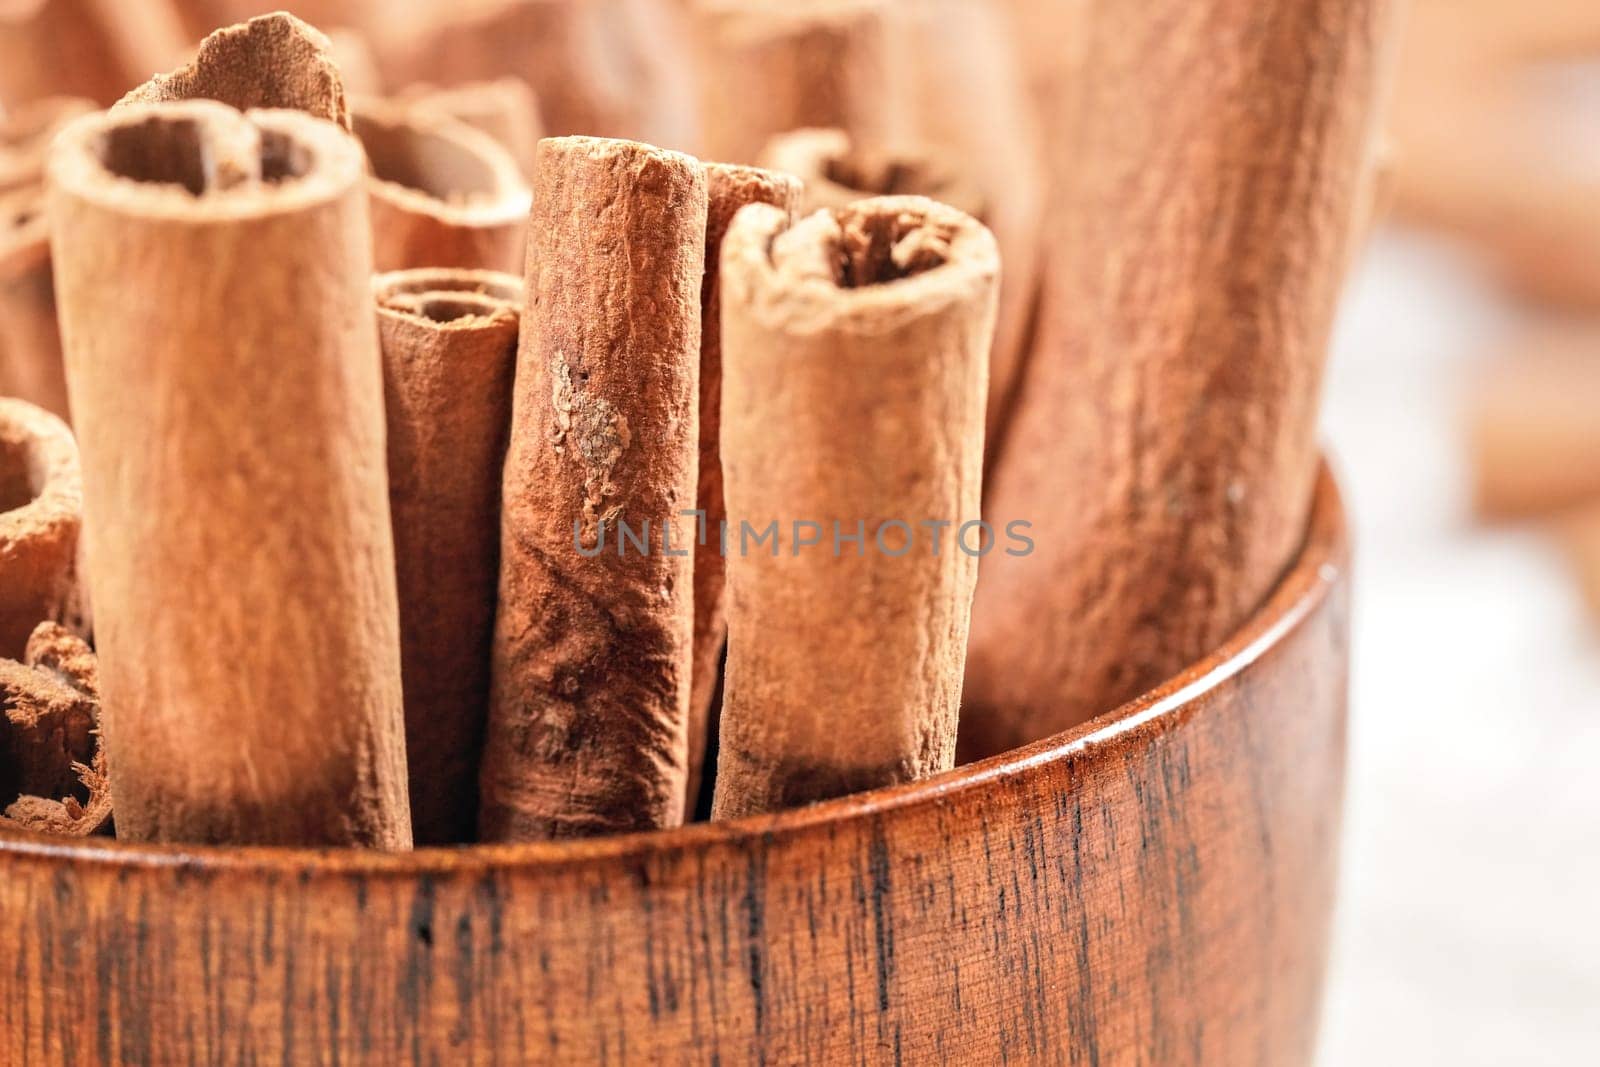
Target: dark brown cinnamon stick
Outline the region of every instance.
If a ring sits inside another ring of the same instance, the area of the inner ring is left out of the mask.
[[[1159,0],[1097,8],[1090,22],[1082,136],[1054,142],[1061,188],[1055,201],[1041,332],[985,504],[993,521],[1031,521],[1035,550],[1023,558],[996,552],[986,559],[975,603],[962,734],[974,755],[1016,746],[1112,709],[1216,648],[1266,596],[1300,545],[1317,467],[1316,414],[1326,345],[1367,188],[1391,7],[1385,0]]]
[[[726,637],[725,568],[718,533],[726,516],[720,446],[722,375],[720,258],[723,240],[737,212],[753,202],[772,205],[793,218],[802,192],[800,181],[790,176],[752,167],[714,163],[707,165],[708,205],[705,268],[701,291],[702,325],[699,389],[699,445],[697,505],[706,535],[697,539],[694,557],[694,612],[692,678],[689,712],[686,818],[698,801],[715,711],[713,704]]]
[[[79,538],[82,520],[82,491],[78,452],[70,430],[56,417],[21,400],[0,398],[0,659],[21,659],[30,633],[42,621],[64,622],[81,629],[86,606],[78,571]]]
[[[80,120],[57,137],[50,164],[52,245],[69,379],[83,448],[89,562],[119,836],[132,840],[409,847],[395,565],[387,493],[382,374],[372,302],[369,227],[360,146],[338,126],[291,110],[237,112],[221,103],[199,101],[129,106]]]
[[[498,565],[501,475],[509,424],[523,282],[516,276],[484,271],[415,270],[380,275],[375,282],[386,394],[389,485],[400,609],[402,668],[414,836],[419,844],[461,843],[472,840],[476,824],[479,758],[487,713]]]
[[[99,700],[98,675],[94,655],[81,638],[55,623],[41,623],[29,638],[21,662],[0,660],[0,827],[66,836],[87,836],[107,830],[111,816],[111,800],[105,756],[99,741]]]
[[[713,816],[720,819],[763,812],[929,775],[953,766],[969,608],[984,534],[978,525],[987,360],[994,322],[999,265],[993,236],[972,218],[922,197],[886,197],[808,216],[791,229],[783,212],[760,204],[739,213],[723,249],[724,400],[722,446],[728,514],[729,645]],[[751,541],[766,529],[777,537],[770,547]]]
[[[527,306],[519,351],[511,441],[504,479],[500,580],[490,719],[483,766],[480,831],[486,841],[515,841],[677,825],[683,819],[691,648],[694,521],[698,437],[696,410],[707,206],[704,169],[692,158],[631,142],[572,137],[541,142],[532,221]]]

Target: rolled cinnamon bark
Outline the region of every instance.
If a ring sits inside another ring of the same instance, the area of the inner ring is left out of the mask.
[[[331,54],[332,44],[323,33],[286,12],[275,12],[217,30],[204,39],[194,60],[170,74],[157,75],[124,96],[118,105],[162,103],[189,99],[213,99],[240,109],[283,108],[303,111],[350,129],[351,123],[342,79]]]
[[[426,84],[414,85],[398,94],[400,99],[415,106],[434,110],[489,135],[510,152],[525,176],[532,177],[537,143],[544,136],[536,98],[526,82],[517,77],[503,77],[491,81],[473,82],[449,88],[441,88]]]
[[[689,64],[679,25],[663,0],[481,0],[465,5],[439,4],[398,28],[381,49],[387,80],[397,86],[423,81],[446,86],[510,76],[524,80],[536,94],[544,129],[550,134],[625,137],[686,149],[698,147]]]
[[[523,268],[525,234],[531,194],[514,158],[489,136],[456,121],[400,104],[364,99],[356,102],[353,128],[368,156],[375,265],[381,271],[434,267],[519,271]]]
[[[109,827],[112,809],[105,755],[99,740],[99,701],[98,676],[94,654],[82,639],[56,623],[40,623],[28,640],[21,662],[0,660],[0,827],[68,836],[89,836]]]
[[[699,436],[697,505],[706,536],[697,538],[694,556],[694,615],[691,695],[689,710],[686,818],[691,817],[701,794],[707,748],[714,729],[715,712],[713,708],[726,636],[725,567],[717,534],[726,516],[720,446],[722,373],[720,260],[722,243],[736,213],[753,202],[773,205],[792,219],[801,201],[802,187],[797,178],[767,170],[713,162],[706,166],[708,201],[705,268],[701,291],[702,325],[699,388]]]
[[[517,276],[485,271],[417,270],[379,275],[375,283],[386,392],[389,485],[400,609],[401,652],[414,836],[418,845],[470,842],[476,827],[478,761],[488,707],[490,659],[498,575],[500,484],[510,419],[522,284]]]
[[[1269,592],[1300,545],[1317,465],[1315,426],[1324,355],[1373,156],[1376,108],[1390,28],[1386,0],[1158,0],[1104,7],[1090,22],[1082,139],[1055,146],[1065,184],[1055,200],[1041,332],[991,483],[985,510],[997,521],[1030,521],[1036,550],[1024,558],[995,553],[986,561],[974,609],[963,724],[963,743],[975,756],[1011,747],[1076,724],[1141,693],[1217,647]],[[1233,41],[1220,63],[1212,41]]]
[[[801,5],[782,0],[693,0],[690,16],[698,57],[701,120],[707,157],[741,163],[753,163],[770,137],[801,127],[839,127],[864,144],[893,144],[906,132],[907,116],[890,46],[887,7],[884,0],[827,0]]]
[[[698,442],[696,409],[707,205],[704,169],[692,158],[631,142],[575,137],[541,141],[532,221],[527,304],[519,350],[511,440],[504,478],[500,578],[490,717],[482,775],[480,834],[487,841],[515,841],[670,826],[682,821],[685,803],[686,737],[690,684],[693,517]]]
[[[57,321],[43,188],[37,185],[0,193],[0,394],[26,400],[65,420],[70,416]]]
[[[1552,514],[1600,497],[1600,358],[1600,331],[1563,329],[1527,336],[1515,346],[1514,351],[1495,363],[1476,386],[1469,416],[1475,507],[1480,516],[1494,520]]]
[[[292,111],[237,112],[221,103],[133,105],[81,120],[58,137],[50,162],[52,238],[68,374],[81,433],[89,563],[119,836],[128,840],[405,847],[410,843],[400,677],[397,598],[387,490],[382,374],[372,302],[369,233],[360,146],[334,124]]]
[[[86,97],[105,107],[154,71],[165,66],[181,55],[186,38],[169,0],[142,0],[138,4],[119,0],[9,0],[0,6],[0,105],[7,109],[49,96],[66,95]]]
[[[722,452],[728,513],[728,651],[713,818],[764,812],[929,775],[953,766],[969,611],[981,548],[995,539],[978,527],[987,359],[996,308],[999,262],[994,238],[971,217],[922,197],[885,197],[811,215],[790,229],[781,210],[749,207],[735,219],[722,250],[724,378]],[[752,540],[776,523],[771,547]]]
[[[40,621],[56,621],[82,628],[84,603],[80,588],[78,553],[82,514],[82,490],[78,451],[70,431],[58,418],[21,400],[0,398],[0,659],[21,659],[30,633]]]
[[[981,220],[989,205],[980,187],[963,171],[956,157],[929,146],[901,144],[893,147],[856,143],[844,129],[796,129],[770,139],[759,154],[761,166],[797,176],[802,181],[801,211],[806,215],[822,209],[837,209],[873,197],[903,195],[921,196],[944,203]]]
[[[990,384],[986,426],[986,471],[997,461],[1003,429],[1031,342],[1037,302],[1042,243],[1039,231],[1046,189],[1037,117],[1028,99],[1009,21],[996,0],[919,0],[891,4],[891,40],[899,53],[897,64],[910,87],[909,107],[919,143],[956,160],[986,205],[979,217],[995,234],[1003,266],[996,334],[990,365]],[[1052,35],[1045,40],[1054,68],[1065,67],[1070,46],[1068,25],[1074,0],[1055,0],[1034,6],[1050,13]]]

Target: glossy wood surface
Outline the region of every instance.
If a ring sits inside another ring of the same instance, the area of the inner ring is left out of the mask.
[[[1348,570],[1343,517],[1335,486],[1325,475],[1303,556],[1259,615],[1217,654],[1142,699],[1067,733],[931,780],[778,816],[589,842],[384,855],[350,852],[157,848],[0,836],[0,1063],[722,1063],[990,1063],[1291,1065],[1308,1063],[1313,1048],[1334,884],[1344,771]]]

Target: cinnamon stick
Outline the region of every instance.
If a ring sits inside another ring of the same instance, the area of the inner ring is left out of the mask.
[[[734,221],[723,248],[724,393],[722,450],[728,512],[728,654],[713,818],[764,812],[933,774],[953,766],[969,609],[985,532],[978,526],[987,359],[996,308],[999,263],[993,236],[971,217],[921,197],[886,197],[814,214],[789,229],[783,211],[759,205],[745,209]],[[772,547],[751,541],[774,522]]]
[[[1031,522],[1035,551],[1024,557],[997,553],[988,557],[974,604],[963,740],[974,756],[1013,747],[1111,710],[1216,648],[1268,594],[1300,545],[1317,467],[1315,426],[1324,355],[1359,211],[1364,210],[1390,8],[1385,0],[1158,0],[1097,8],[1089,30],[1081,138],[1055,145],[1062,190],[1055,203],[1041,333],[985,503],[992,520]]]
[[[119,837],[138,840],[403,847],[410,845],[394,564],[387,493],[382,374],[372,302],[369,233],[359,145],[336,125],[293,111],[238,112],[218,102],[131,105],[78,121],[58,138],[50,162],[52,240],[69,381],[81,432],[89,562]]]
[[[823,209],[835,209],[878,196],[915,195],[937,200],[981,220],[989,206],[980,187],[964,173],[956,157],[929,146],[900,144],[892,148],[858,143],[843,129],[800,129],[781,134],[768,141],[758,156],[765,167],[797,176],[803,182],[802,213],[810,214]]]
[[[781,0],[693,0],[689,8],[698,55],[701,118],[708,157],[751,164],[771,136],[802,127],[839,127],[864,144],[891,144],[904,133],[908,121],[890,46],[887,7],[883,0],[828,0],[800,5]]]
[[[21,400],[0,397],[0,659],[21,659],[29,635],[40,621],[54,621],[82,628],[86,603],[80,589],[78,553],[82,514],[82,490],[78,451],[70,430],[56,417]]]
[[[1479,515],[1493,520],[1552,514],[1600,497],[1600,358],[1600,330],[1562,330],[1529,335],[1516,344],[1512,353],[1496,362],[1477,384],[1471,404],[1469,426],[1475,507]]]
[[[23,187],[38,185],[42,182],[45,154],[56,133],[74,118],[98,108],[94,102],[82,97],[52,96],[32,101],[10,110],[0,118],[0,193]]]
[[[702,325],[699,382],[699,435],[697,507],[708,536],[697,538],[694,553],[694,613],[692,675],[688,736],[687,819],[701,796],[704,766],[715,717],[714,703],[726,633],[725,568],[717,532],[726,518],[720,446],[722,375],[720,260],[723,241],[735,215],[748,203],[770,204],[793,218],[801,199],[802,183],[787,174],[730,164],[707,164],[708,210],[704,274],[701,291]]]
[[[381,53],[390,84],[432,83],[447,86],[511,76],[527,82],[538,99],[543,127],[550,134],[633,138],[687,149],[697,147],[690,69],[680,31],[667,6],[658,0],[484,0],[466,5],[436,5],[390,35]]]
[[[26,400],[63,419],[69,419],[69,405],[58,331],[43,186],[33,185],[0,192],[0,394]]]
[[[21,662],[0,659],[0,827],[66,836],[87,836],[108,830],[112,809],[105,755],[99,740],[99,690],[95,656],[82,639],[57,623],[41,623],[29,638]]]
[[[163,67],[181,54],[186,38],[169,0],[142,0],[137,4],[119,0],[12,0],[0,6],[0,107],[8,109],[45,97],[65,95],[89,98],[102,106],[109,105],[152,71]]]
[[[898,52],[897,65],[909,86],[909,108],[919,144],[956,161],[985,204],[979,217],[995,234],[1003,266],[986,417],[987,471],[997,460],[1005,424],[1031,343],[1037,302],[1042,243],[1039,234],[1046,189],[1037,116],[1028,99],[1011,24],[996,0],[918,0],[891,4],[891,41]],[[1035,5],[1050,22],[1050,35],[1032,46],[1048,48],[1052,70],[1061,71],[1070,64],[1072,8],[1082,0],[1057,0]]]
[[[544,135],[535,95],[523,79],[512,77],[501,77],[491,81],[471,82],[448,88],[442,88],[426,84],[413,85],[399,94],[399,99],[415,106],[434,110],[489,135],[506,148],[526,176],[532,176],[537,143]]]
[[[278,108],[300,110],[350,129],[351,123],[341,76],[331,54],[332,44],[321,32],[292,15],[280,11],[216,30],[204,39],[193,61],[170,73],[158,75],[124,95],[118,105],[160,103],[199,98],[217,100],[239,109]]]
[[[696,415],[707,204],[704,169],[692,158],[632,142],[574,137],[541,141],[532,220],[527,305],[518,358],[511,439],[504,479],[500,579],[490,716],[482,776],[480,836],[493,842],[587,835],[675,825],[683,820],[690,671],[693,520],[698,432]]]
[[[490,658],[498,573],[500,482],[510,418],[522,283],[519,277],[494,272],[434,269],[381,274],[375,282],[386,397],[389,485],[400,611],[401,654],[414,837],[420,845],[471,841],[476,825],[478,760],[488,707]]]
[[[372,176],[369,183],[375,262],[380,271],[436,266],[519,272],[523,267],[525,233],[531,194],[515,161],[503,147],[485,134],[453,120],[403,105],[364,98],[356,103],[353,128],[367,154]]]

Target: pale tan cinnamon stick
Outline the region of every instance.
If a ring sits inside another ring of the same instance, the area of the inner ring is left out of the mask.
[[[40,623],[28,640],[21,662],[0,659],[0,827],[66,836],[88,836],[108,829],[112,810],[105,755],[99,740],[99,702],[98,675],[94,654],[81,638],[56,623]]]
[[[472,841],[476,829],[477,773],[489,697],[489,670],[498,574],[500,483],[510,419],[522,284],[517,276],[485,271],[417,270],[379,275],[375,283],[386,392],[389,485],[400,609],[402,666],[414,836],[419,845]]]
[[[994,238],[972,218],[922,197],[887,197],[812,215],[789,229],[783,212],[762,205],[745,209],[735,220],[723,248],[724,395],[722,449],[728,512],[729,643],[713,818],[723,819],[772,810],[929,775],[953,766],[969,610],[984,531],[978,526],[987,358],[994,323],[999,264]],[[776,522],[773,552],[749,538]]]
[[[697,537],[694,555],[694,612],[692,678],[689,712],[686,818],[691,815],[700,795],[705,761],[715,716],[713,707],[726,635],[725,568],[718,533],[726,516],[720,448],[722,374],[720,261],[722,243],[736,213],[750,203],[772,204],[792,219],[799,205],[803,187],[797,178],[767,170],[730,164],[707,164],[708,208],[705,267],[701,291],[702,323],[699,387],[699,436],[697,504],[706,536]]]
[[[1502,519],[1551,514],[1600,497],[1600,330],[1563,330],[1529,335],[1516,344],[1512,352],[1496,362],[1476,385],[1468,417],[1476,510],[1485,518]]]
[[[366,151],[371,171],[370,191],[375,265],[382,271],[436,266],[521,272],[531,193],[513,157],[489,136],[451,119],[397,103],[363,99],[356,103],[353,129]]]
[[[661,0],[471,0],[462,4],[438,4],[391,35],[380,49],[388,81],[395,85],[425,82],[446,86],[510,76],[526,81],[538,98],[543,126],[550,134],[627,137],[688,150],[698,147],[689,64],[678,26]]]
[[[509,151],[526,176],[532,177],[537,143],[544,135],[535,95],[523,79],[507,76],[488,81],[464,83],[447,89],[425,84],[414,85],[399,93],[399,99],[419,107],[432,109],[488,134]]]
[[[981,220],[989,205],[980,187],[965,173],[956,157],[928,146],[903,144],[893,147],[856,143],[846,131],[835,128],[793,130],[770,139],[759,154],[761,166],[797,176],[803,184],[801,211],[806,214],[845,207],[864,199],[889,195],[914,195],[936,200]]]
[[[906,131],[908,119],[890,45],[887,6],[884,0],[826,0],[802,5],[780,0],[694,0],[689,9],[697,52],[701,118],[707,156],[732,162],[753,163],[770,137],[801,127],[839,127],[864,144],[894,144]]]
[[[541,141],[532,221],[527,306],[519,351],[511,441],[503,486],[501,565],[490,718],[482,776],[480,835],[491,842],[587,835],[674,825],[683,820],[690,670],[693,522],[698,439],[696,410],[707,206],[704,169],[692,158],[631,142],[575,137]]]
[[[372,846],[399,850],[409,845],[396,589],[387,490],[382,376],[371,291],[371,260],[360,148],[340,127],[293,111],[238,112],[217,102],[133,105],[78,121],[58,138],[50,162],[52,240],[69,381],[81,433],[90,571],[119,837],[131,840]]]
[[[49,96],[68,95],[90,98],[103,107],[110,104],[151,73],[175,60],[182,52],[186,36],[169,0],[141,0],[140,4],[119,0],[9,0],[0,6],[0,105],[7,109]]]
[[[332,57],[330,40],[318,30],[286,12],[275,12],[217,30],[204,39],[194,60],[169,74],[157,75],[124,96],[118,105],[158,103],[200,98],[216,100],[237,108],[284,108],[304,111],[350,129],[351,122],[342,80]]]
[[[0,394],[29,401],[63,419],[69,418],[69,406],[57,323],[47,224],[42,184],[0,192]]]
[[[49,620],[83,628],[85,602],[79,585],[78,554],[82,514],[82,490],[78,451],[70,431],[57,417],[21,400],[0,398],[0,658],[21,660],[28,637],[38,623]]]
[[[1073,725],[1132,698],[1218,647],[1269,592],[1300,545],[1317,467],[1315,424],[1324,354],[1359,212],[1364,210],[1391,6],[1383,0],[1157,0],[1098,8],[1091,20],[1081,140],[1055,144],[1063,191],[1055,201],[1041,332],[985,504],[992,521],[1031,521],[1035,550],[1023,558],[996,552],[986,559],[973,613],[962,740],[973,755],[1008,748]]]

